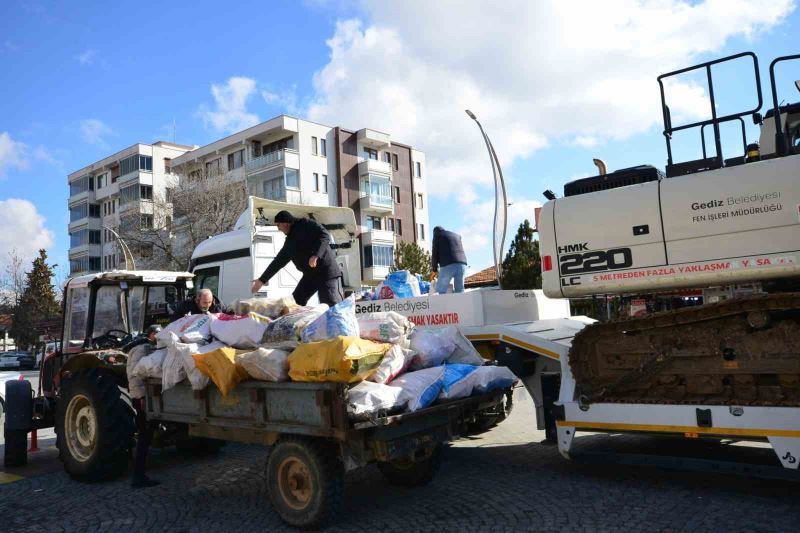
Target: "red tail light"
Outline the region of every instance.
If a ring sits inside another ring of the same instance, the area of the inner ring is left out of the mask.
[[[552,256],[546,254],[543,258],[543,271],[547,272],[552,270]]]

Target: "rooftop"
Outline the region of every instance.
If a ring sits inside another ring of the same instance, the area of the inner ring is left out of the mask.
[[[480,271],[465,278],[465,288],[475,288],[493,286],[498,285],[495,266],[490,266]]]

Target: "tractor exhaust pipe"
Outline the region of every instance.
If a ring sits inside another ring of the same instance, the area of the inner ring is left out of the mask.
[[[594,158],[592,162],[596,165],[597,169],[598,167],[599,175],[603,175],[607,174],[607,168],[606,164],[602,159]]]

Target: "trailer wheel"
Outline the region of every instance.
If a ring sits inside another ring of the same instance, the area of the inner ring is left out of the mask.
[[[298,528],[309,529],[319,527],[338,514],[341,505],[344,475],[344,469],[336,454],[333,446],[326,442],[312,439],[296,437],[283,437],[273,448],[267,460],[267,480],[269,496],[274,509],[286,523]]]
[[[135,425],[133,409],[124,400],[114,376],[96,368],[78,372],[64,381],[57,403],[56,420],[57,445],[60,457],[65,469],[73,478],[88,481],[96,481],[116,478],[125,471],[132,446]]]
[[[25,465],[27,462],[27,431],[23,430],[12,430],[4,427],[4,437],[5,441],[4,454],[4,467],[16,467]]]
[[[441,446],[437,445],[432,452],[431,455],[424,459],[416,461],[409,459],[398,460],[390,462],[379,462],[378,467],[381,472],[388,482],[394,485],[409,487],[421,486],[430,482],[438,471],[441,464]]]

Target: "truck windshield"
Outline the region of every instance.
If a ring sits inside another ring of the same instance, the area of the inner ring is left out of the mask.
[[[126,306],[124,305],[125,299],[124,293],[120,287],[116,286],[103,286],[98,289],[95,306],[94,326],[92,334],[92,338],[100,336],[113,329],[129,332]]]

